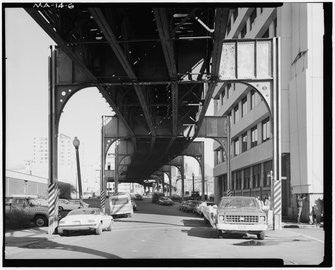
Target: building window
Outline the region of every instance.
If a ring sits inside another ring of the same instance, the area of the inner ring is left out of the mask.
[[[222,179],[223,177],[223,191],[226,191],[228,187],[227,182],[227,174],[223,175]]]
[[[256,94],[254,90],[251,90],[250,106],[250,109],[253,109],[256,105]]]
[[[247,150],[247,133],[243,133],[245,134],[242,134],[242,152],[248,151]]]
[[[263,34],[262,38],[269,38],[269,30],[268,30]]]
[[[235,22],[238,16],[238,8],[234,8],[236,9],[233,9],[233,22]]]
[[[230,18],[229,18],[227,26],[226,35],[227,36],[228,36],[231,29],[231,22]]]
[[[232,121],[233,121],[232,117],[231,112],[228,112],[227,117],[228,115],[228,120],[231,127],[233,123]]]
[[[221,105],[223,105],[224,101],[225,93],[225,89],[223,89],[223,91],[221,93],[220,97],[221,101]]]
[[[251,14],[250,17],[250,30],[253,28],[257,14],[256,16],[256,7]]]
[[[242,113],[242,117],[244,117],[247,113],[247,97],[244,97],[242,100],[242,109],[241,107]]]
[[[264,187],[268,187],[271,186],[271,182],[270,173],[272,169],[272,160],[270,161],[268,161],[264,163],[264,176],[263,174],[264,184],[263,182]]]
[[[257,166],[253,166],[253,188],[256,188],[260,186],[260,165],[255,165]]]
[[[244,38],[247,32],[246,25],[245,23],[245,26],[242,28],[241,33],[241,38]]]
[[[229,98],[230,90],[231,89],[231,85],[229,82],[227,85],[227,100]]]
[[[258,137],[257,134],[257,125],[251,129],[251,147],[253,147],[257,146]]]
[[[238,103],[234,108],[234,123],[238,122],[239,120],[239,108]]]
[[[265,119],[262,123],[262,138],[263,142],[264,142],[270,139],[270,122],[268,117],[267,119]]]
[[[246,189],[250,189],[250,168],[248,168],[244,170],[243,188]]]
[[[241,190],[242,188],[242,171],[240,170],[241,171],[237,171],[235,175],[236,190]]]
[[[240,153],[239,144],[239,139],[238,138],[234,140],[234,155],[236,156]]]

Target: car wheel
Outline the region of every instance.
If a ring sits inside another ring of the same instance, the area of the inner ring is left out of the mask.
[[[264,240],[265,236],[265,234],[263,230],[262,233],[261,231],[258,235],[257,233],[257,238],[260,240]]]
[[[62,235],[67,236],[69,236],[69,232],[70,231],[66,230],[64,231],[63,231]]]
[[[100,222],[98,226],[95,230],[95,232],[97,235],[101,235],[102,233],[102,226]]]
[[[112,225],[113,221],[111,220],[109,225],[107,229],[107,231],[112,231]]]
[[[204,218],[204,223],[207,224],[208,224],[208,221],[204,216],[203,220]]]
[[[63,211],[64,210],[62,206],[59,206],[58,209],[59,211]]]
[[[218,230],[218,238],[221,239],[223,238],[223,232],[220,230]]]
[[[43,227],[48,225],[48,220],[46,216],[41,215],[37,215],[34,219],[34,224],[38,227]]]

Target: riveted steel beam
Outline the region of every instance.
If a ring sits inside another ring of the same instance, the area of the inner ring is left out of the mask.
[[[97,79],[93,74],[78,56],[71,49],[58,33],[53,29],[52,25],[48,24],[41,14],[39,13],[37,9],[31,8],[26,8],[25,10],[41,27],[56,43],[68,56],[73,61],[79,66],[81,67],[90,81],[93,82],[93,86],[96,86],[105,99],[107,100],[115,112],[126,127],[133,136],[136,136],[121,113],[118,109],[116,105],[108,95],[108,93],[104,86],[99,83]]]
[[[205,100],[201,111],[199,117],[197,124],[197,128],[194,134],[194,138],[196,137],[199,131],[199,128],[202,124],[204,118],[212,97],[218,78],[219,67],[221,59],[222,44],[226,29],[228,18],[229,9],[225,8],[216,8],[215,12],[214,37],[214,41],[212,53],[212,64],[210,74],[211,72],[211,82],[206,93]]]
[[[114,52],[117,58],[121,64],[127,75],[131,81],[137,81],[137,77],[132,68],[127,58],[124,54],[118,42],[107,21],[101,9],[97,8],[89,8],[89,10],[100,29]],[[145,117],[150,131],[153,136],[156,134],[151,117],[149,113],[148,107],[144,96],[142,90],[138,85],[134,85],[134,88],[138,97],[140,103]]]
[[[169,75],[171,80],[177,79],[177,70],[175,58],[174,46],[170,32],[166,9],[164,8],[157,8],[153,9],[155,17],[159,35],[161,40],[161,44],[166,63]],[[173,136],[177,136],[178,128],[178,83],[172,83],[172,132]]]

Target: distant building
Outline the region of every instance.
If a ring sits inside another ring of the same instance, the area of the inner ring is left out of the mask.
[[[48,192],[47,186],[48,184],[48,179],[43,177],[36,176],[29,174],[8,170],[6,170],[5,197],[13,195],[37,195],[41,197],[47,198],[48,196],[47,192]]]
[[[71,137],[63,134],[60,134],[58,138],[58,163],[59,161],[58,180],[59,180],[75,184],[76,179],[76,175],[75,152]],[[33,161],[31,165],[32,174],[37,175],[44,177],[48,177],[48,137],[33,137]]]

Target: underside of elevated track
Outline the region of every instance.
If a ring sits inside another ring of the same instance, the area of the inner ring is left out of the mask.
[[[77,5],[73,8],[26,8],[26,10],[51,38],[56,42],[57,46],[53,51],[52,64],[55,68],[53,83],[56,97],[55,103],[56,127],[63,108],[72,95],[85,87],[96,86],[102,95],[113,109],[126,134],[122,139],[131,143],[133,150],[123,176],[126,180],[140,183],[181,153],[196,137],[203,120],[218,79],[218,75],[222,43],[225,34],[228,17],[230,10],[228,6],[193,5],[115,4],[106,4],[102,6]]]

